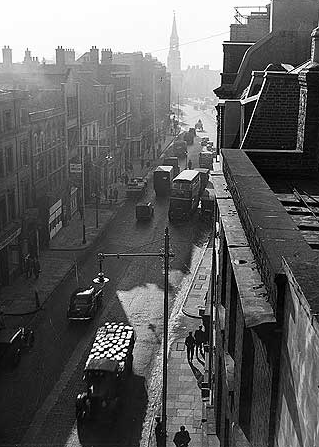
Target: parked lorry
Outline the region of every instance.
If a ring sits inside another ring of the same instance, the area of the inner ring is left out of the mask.
[[[85,366],[83,379],[87,389],[76,397],[76,417],[79,424],[87,419],[92,420],[100,420],[104,423],[115,422],[120,410],[121,403],[126,397],[126,382],[132,371],[133,359],[133,352],[135,341],[135,336],[133,327],[124,323],[106,322],[103,326],[99,327],[96,333],[94,341]]]
[[[145,194],[145,193],[147,189],[147,181],[145,180],[141,177],[137,177],[132,179],[127,183],[126,190],[126,197],[131,198],[138,198]]]
[[[164,157],[163,165],[166,166],[173,166],[173,176],[175,177],[180,173],[180,169],[179,164],[178,157],[166,157],[165,159]]]
[[[199,155],[199,167],[202,168],[206,168],[211,170],[212,168],[214,158],[214,154],[210,151],[204,150],[202,150]]]
[[[174,167],[172,166],[168,166],[164,165],[162,166],[158,166],[155,170],[153,174],[154,186],[154,188],[156,195],[167,195],[170,193],[171,185],[172,181],[174,177]]]

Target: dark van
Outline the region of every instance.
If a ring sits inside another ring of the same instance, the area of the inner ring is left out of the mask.
[[[170,193],[171,185],[172,181],[174,177],[174,171],[173,166],[166,166],[162,165],[164,166],[158,166],[154,172],[153,173],[154,184],[154,188],[156,195],[167,195]]]
[[[146,202],[144,203],[140,203],[136,205],[136,219],[139,220],[148,220],[152,218],[154,214],[154,207],[152,203],[150,202]]]

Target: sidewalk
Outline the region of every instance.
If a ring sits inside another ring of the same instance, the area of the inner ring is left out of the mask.
[[[89,249],[98,236],[103,232],[105,226],[113,217],[119,208],[123,203],[123,198],[110,208],[102,208],[103,204],[99,210],[99,227],[96,229],[95,214],[95,210],[87,206],[85,214],[86,232],[86,244],[82,243],[83,236],[82,229],[82,221],[77,213],[72,219],[67,226],[62,228],[56,236],[50,242],[49,248],[41,252],[39,258],[41,268],[41,272],[38,279],[32,278],[27,279],[24,274],[17,278],[12,285],[2,287],[0,293],[0,308],[4,315],[13,316],[21,316],[37,312],[49,298],[55,289],[63,280],[74,267],[77,256]],[[36,305],[35,290],[38,294],[40,307]]]
[[[188,331],[195,331],[202,322],[198,312],[205,304],[205,296],[208,290],[211,265],[211,248],[206,248],[195,272],[185,300],[182,309],[184,316],[183,325],[188,328],[184,337],[174,340],[169,354],[168,363],[167,412],[167,447],[174,447],[173,439],[176,432],[179,431],[181,425],[184,425],[189,432],[191,439],[188,447],[219,447],[220,443],[216,435],[214,421],[209,423],[209,444],[207,441],[207,436],[203,437],[203,433],[208,431],[203,426],[206,422],[206,418],[204,415],[204,406],[201,389],[201,382],[203,381],[205,365],[204,360],[200,354],[198,358],[194,355],[194,360],[192,365],[188,363],[184,341]],[[151,438],[149,442],[149,447],[156,447],[154,432],[155,423],[153,421],[153,426],[151,430]]]

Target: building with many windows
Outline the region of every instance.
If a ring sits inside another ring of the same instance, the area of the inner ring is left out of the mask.
[[[28,249],[25,243],[23,227],[23,217],[31,205],[31,169],[30,130],[28,114],[29,110],[29,97],[28,92],[16,90],[7,91],[1,89],[0,94],[0,285],[7,285],[13,277],[20,272],[24,256]]]

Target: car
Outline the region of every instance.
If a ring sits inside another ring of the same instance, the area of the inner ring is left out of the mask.
[[[93,286],[89,286],[87,287],[80,287],[74,290],[70,297],[69,305],[67,312],[67,317],[69,321],[75,321],[92,320],[97,312],[98,308],[101,306],[103,294],[103,289],[98,289]]]
[[[154,207],[152,203],[150,202],[146,202],[144,203],[140,203],[136,205],[136,219],[139,220],[147,220],[151,219],[154,215]]]
[[[133,198],[142,196],[146,191],[147,189],[147,180],[146,180],[141,177],[135,177],[128,182],[126,188],[126,196],[129,198]]]
[[[12,367],[16,367],[20,362],[22,353],[24,349],[33,347],[34,341],[34,332],[23,327],[15,328],[8,328],[4,327],[0,329],[0,358],[1,366],[4,367],[8,366]]]

